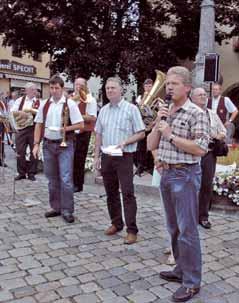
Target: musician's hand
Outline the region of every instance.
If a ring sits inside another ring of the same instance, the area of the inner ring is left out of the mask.
[[[100,157],[95,157],[94,160],[93,167],[94,165],[94,170],[100,170],[101,168],[101,161]]]
[[[40,145],[39,144],[35,144],[33,148],[33,149],[32,153],[35,159],[38,159],[39,149],[40,151]]]
[[[161,120],[158,125],[158,129],[163,137],[169,140],[170,137],[172,133],[172,131],[170,127],[166,121],[162,120]]]

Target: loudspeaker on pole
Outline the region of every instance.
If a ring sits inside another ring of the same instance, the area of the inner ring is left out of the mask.
[[[204,82],[218,82],[219,78],[219,58],[220,56],[216,53],[208,53],[206,54],[205,55],[204,74]]]

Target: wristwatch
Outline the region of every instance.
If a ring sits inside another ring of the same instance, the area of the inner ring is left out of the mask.
[[[176,136],[173,134],[171,134],[169,138],[169,141],[171,144]]]
[[[229,119],[229,122],[232,123],[232,119]]]

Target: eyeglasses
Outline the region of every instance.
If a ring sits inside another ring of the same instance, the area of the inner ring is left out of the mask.
[[[199,94],[195,96],[202,97],[206,97],[208,95],[206,94]]]

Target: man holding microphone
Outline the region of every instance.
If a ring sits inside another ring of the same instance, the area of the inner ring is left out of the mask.
[[[159,109],[158,116],[156,123],[151,133],[148,137],[148,149],[153,150],[158,149],[158,156],[159,164],[162,168],[162,172],[160,188],[165,209],[167,227],[171,237],[172,248],[176,263],[176,266],[173,271],[165,271],[160,273],[160,277],[168,281],[178,282],[183,285],[173,294],[173,302],[185,302],[191,299],[200,290],[201,276],[201,252],[199,236],[197,227],[198,223],[198,195],[200,187],[201,177],[201,171],[199,163],[201,158],[207,151],[209,140],[209,123],[205,113],[201,109],[191,102],[188,96],[191,89],[191,80],[190,73],[185,67],[177,66],[169,69],[166,76],[166,93],[171,96],[172,102],[169,108],[163,107]]]

